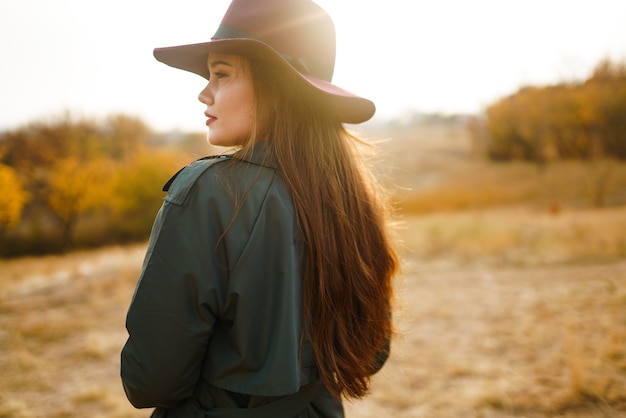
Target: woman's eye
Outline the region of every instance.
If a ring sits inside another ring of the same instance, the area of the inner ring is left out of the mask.
[[[216,72],[213,74],[213,78],[214,77],[218,79],[220,79],[226,76],[226,74],[221,72]]]

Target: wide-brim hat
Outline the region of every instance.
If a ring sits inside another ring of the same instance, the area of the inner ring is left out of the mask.
[[[225,53],[263,59],[272,64],[284,66],[294,73],[304,82],[323,93],[328,99],[328,104],[334,107],[340,120],[347,123],[359,123],[369,120],[376,111],[373,102],[332,84],[332,76],[334,71],[336,46],[334,25],[330,17],[321,7],[309,0],[233,0],[214,36],[207,42],[154,49],[154,55],[156,59],[168,65],[200,75],[208,80],[210,76],[207,63],[209,53]]]

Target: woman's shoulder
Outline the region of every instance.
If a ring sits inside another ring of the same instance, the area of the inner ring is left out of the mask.
[[[165,184],[162,190],[168,193],[165,199],[167,202],[183,206],[191,191],[202,176],[212,167],[231,160],[229,156],[211,156],[199,159],[187,165],[174,174]]]
[[[182,206],[194,196],[206,196],[213,195],[223,197],[229,196],[235,198],[259,194],[264,195],[272,185],[278,185],[280,190],[285,188],[280,186],[280,176],[276,176],[277,171],[271,159],[266,158],[265,152],[254,152],[256,153],[240,155],[224,155],[205,157],[192,162],[180,170],[164,185],[163,190],[167,192],[166,201],[176,205]]]

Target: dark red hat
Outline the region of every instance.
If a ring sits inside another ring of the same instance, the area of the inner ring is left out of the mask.
[[[335,61],[335,32],[333,23],[330,17],[321,7],[309,0],[233,0],[212,40],[208,42],[155,49],[154,54],[156,59],[173,67],[189,71],[209,79],[207,61],[209,52],[234,54],[250,57],[261,57],[267,60],[272,60],[275,64],[287,66],[305,82],[326,94],[342,121],[348,123],[361,123],[371,118],[375,112],[375,105],[370,101],[331,84]]]

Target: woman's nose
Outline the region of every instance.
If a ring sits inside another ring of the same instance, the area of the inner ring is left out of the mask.
[[[208,85],[200,92],[198,96],[198,100],[203,103],[209,105],[212,101],[212,95],[210,91],[210,84],[206,84]]]

